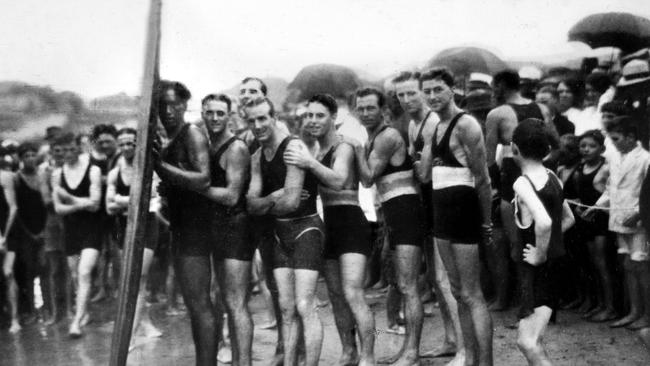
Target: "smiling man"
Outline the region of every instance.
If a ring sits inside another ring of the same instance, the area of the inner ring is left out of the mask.
[[[211,94],[202,99],[202,117],[207,128],[211,144],[210,153],[211,175],[211,185],[203,194],[214,203],[215,209],[212,227],[215,250],[213,254],[214,263],[217,264],[218,281],[229,318],[232,323],[231,330],[234,334],[232,345],[233,357],[239,366],[251,366],[251,348],[253,333],[253,324],[247,305],[251,265],[255,247],[251,236],[246,207],[245,194],[250,176],[250,156],[246,144],[229,130],[228,125],[232,102],[228,96],[221,94]]]
[[[273,224],[277,240],[273,249],[273,274],[277,284],[282,318],[282,336],[284,344],[284,365],[295,365],[296,359],[297,333],[299,329],[297,315],[302,319],[306,355],[305,364],[309,366],[318,364],[322,345],[323,329],[316,307],[315,292],[322,259],[324,237],[322,223],[316,211],[316,200],[318,181],[312,174],[294,165],[286,165],[283,157],[286,149],[308,149],[299,139],[288,134],[278,127],[272,102],[266,98],[251,99],[245,107],[246,119],[261,147],[251,158],[252,174],[247,199],[249,213],[256,215],[270,215],[275,218]],[[306,199],[301,199],[301,195],[305,195]]]
[[[492,322],[480,287],[479,241],[489,245],[491,232],[491,191],[485,154],[485,147],[481,126],[475,119],[458,108],[454,101],[454,76],[445,69],[435,69],[431,71],[429,85],[433,93],[431,106],[440,118],[431,139],[427,141],[422,153],[422,159],[415,166],[422,181],[431,179],[433,183],[433,208],[434,212],[433,233],[436,245],[448,274],[452,292],[458,304],[458,310],[466,354],[466,364],[492,366]]]
[[[370,227],[359,204],[359,179],[355,167],[354,147],[344,142],[344,138],[338,134],[335,125],[338,109],[337,103],[332,96],[325,94],[316,94],[308,101],[305,122],[305,130],[317,139],[319,149],[315,157],[308,151],[301,149],[288,149],[285,155],[285,162],[310,171],[319,179],[319,192],[324,208],[324,218],[326,230],[325,259],[325,277],[336,323],[342,345],[342,355],[339,361],[339,365],[357,364],[363,366],[374,365],[374,319],[372,313],[365,300],[363,286],[365,277],[367,261],[371,251]],[[358,330],[361,346],[359,355],[357,351],[355,337]]]

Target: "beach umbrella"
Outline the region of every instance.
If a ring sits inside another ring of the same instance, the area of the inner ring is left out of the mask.
[[[508,65],[495,54],[485,49],[476,47],[457,47],[444,50],[440,52],[426,63],[426,69],[437,67],[446,67],[457,76],[468,76],[473,72],[478,72],[492,75],[500,71],[507,69]]]
[[[289,85],[287,89],[295,91],[295,93],[288,93],[294,98],[296,102],[305,100],[318,93],[327,93],[337,98],[346,98],[349,93],[355,90],[361,85],[361,81],[355,72],[351,69],[344,66],[328,64],[315,64],[303,68]]]
[[[585,43],[594,48],[610,46],[619,48],[624,53],[628,53],[636,51],[642,48],[650,46],[650,19],[627,13],[611,12],[609,13],[600,13],[587,16],[574,25],[567,34],[570,41],[579,41]]]

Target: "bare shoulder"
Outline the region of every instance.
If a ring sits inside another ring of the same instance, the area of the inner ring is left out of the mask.
[[[402,136],[398,130],[393,127],[389,127],[377,135],[375,144],[380,143],[390,143],[403,142],[403,140]]]
[[[208,139],[206,135],[202,129],[198,126],[194,124],[190,124],[186,135],[186,141],[194,143],[203,144],[207,146],[208,142]]]
[[[504,104],[491,110],[488,114],[487,117],[488,121],[491,120],[500,120],[508,118],[514,116],[516,119],[516,116],[513,109],[508,105]]]
[[[237,156],[248,157],[250,157],[250,154],[248,148],[246,144],[243,140],[239,139],[235,139],[235,140],[231,145],[229,148],[230,153]]]
[[[14,181],[14,179],[15,173],[3,170],[0,170],[0,183],[4,186],[12,185]]]
[[[303,148],[307,149],[307,147],[304,143],[303,141],[298,138],[292,138],[287,144],[287,148]]]

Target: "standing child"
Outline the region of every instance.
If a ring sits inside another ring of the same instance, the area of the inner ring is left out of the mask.
[[[616,316],[614,308],[613,278],[607,258],[608,251],[607,242],[608,231],[607,226],[609,216],[604,210],[596,213],[590,221],[578,217],[576,221],[580,234],[580,239],[586,246],[598,287],[595,291],[597,301],[592,310],[584,315],[585,319],[598,322],[611,320]],[[578,167],[572,177],[575,184],[578,202],[588,206],[594,205],[605,189],[606,184],[609,173],[609,169],[605,159],[602,155],[605,150],[603,134],[598,130],[588,130],[580,138],[580,151],[583,161]],[[584,208],[576,207],[576,212],[578,216],[584,212]]]
[[[563,196],[562,185],[558,177],[543,166],[542,161],[549,151],[548,131],[543,121],[535,119],[526,119],[519,124],[513,132],[512,145],[513,157],[523,173],[513,184],[515,195],[515,217],[524,246],[521,250],[522,258],[516,262],[520,269],[522,285],[521,303],[517,345],[531,365],[552,365],[542,345],[542,337],[553,312],[557,308],[558,296],[556,288],[560,281],[557,277],[558,259],[565,254],[562,233],[574,223],[573,215]]]
[[[633,119],[625,116],[615,118],[606,124],[608,134],[618,153],[611,156],[610,165],[610,176],[605,190],[593,208],[589,208],[584,212],[583,217],[588,220],[595,216],[600,207],[610,207],[609,230],[615,232],[619,254],[624,255],[625,282],[627,287],[630,307],[627,315],[610,325],[612,327],[620,327],[625,326],[629,329],[637,330],[649,326],[650,309],[644,309],[644,297],[647,297],[650,279],[650,271],[648,267],[648,246],[645,233],[640,224],[639,199],[642,184],[650,162],[650,153],[643,149],[638,142],[637,122]]]

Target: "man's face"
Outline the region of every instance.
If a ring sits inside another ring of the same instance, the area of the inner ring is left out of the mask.
[[[119,135],[117,139],[117,143],[121,153],[128,161],[132,161],[134,157],[135,153],[136,139],[135,135],[128,133],[124,133]]]
[[[574,100],[574,96],[572,90],[563,82],[558,85],[559,102],[558,106],[562,112],[563,111],[567,110],[573,106]]]
[[[246,120],[250,129],[257,140],[261,143],[268,142],[273,136],[275,125],[275,119],[270,116],[270,107],[267,103],[263,103],[252,107],[246,108]]]
[[[506,89],[503,84],[504,83],[498,83],[494,82],[492,83],[493,95],[494,101],[495,101],[497,105],[505,102]]]
[[[551,110],[556,110],[557,100],[551,93],[543,92],[538,92],[536,96],[535,101],[540,104],[542,104],[546,106]]]
[[[394,84],[395,85],[396,94],[402,108],[407,112],[412,114],[417,113],[423,108],[423,100],[422,93],[419,88],[419,82],[416,80],[408,80]]]
[[[239,95],[241,103],[244,105],[250,100],[260,97],[264,96],[261,89],[261,83],[256,80],[250,80],[247,82],[242,84],[240,88],[240,93]]]
[[[98,136],[95,142],[95,146],[97,151],[104,154],[108,156],[113,156],[117,150],[116,139],[113,135],[107,133],[103,133]]]
[[[311,102],[307,107],[307,112],[305,118],[303,119],[303,123],[307,132],[308,132],[313,136],[317,138],[321,137],[327,134],[334,125],[335,117],[337,115],[331,115],[328,109],[323,105],[317,102]]]
[[[63,164],[64,158],[64,154],[63,147],[60,145],[51,145],[50,148],[49,152],[51,157],[56,165],[59,166]]]
[[[217,135],[223,133],[228,128],[229,116],[228,106],[225,102],[217,100],[210,100],[205,103],[202,108],[202,117],[208,130],[213,134]]]
[[[443,81],[439,79],[425,80],[422,85],[422,89],[428,104],[434,112],[438,113],[448,107],[454,96],[453,90]]]
[[[357,97],[356,100],[355,114],[358,119],[364,126],[364,127],[373,129],[377,127],[383,121],[383,117],[382,110],[379,106],[378,101],[378,97],[375,95],[369,95],[361,97]]]
[[[164,93],[159,102],[158,110],[160,119],[164,127],[169,130],[172,130],[180,124],[184,123],[184,116],[187,106],[184,101],[180,100],[173,89],[167,89]]]
[[[70,142],[72,143],[65,144],[60,146],[62,150],[64,158],[64,161],[69,164],[75,164],[78,160],[79,155],[81,151],[80,150],[80,146],[75,142]]]
[[[24,167],[28,169],[35,169],[37,166],[38,160],[38,156],[37,151],[30,150],[25,152],[24,152],[20,158],[21,161]]]

